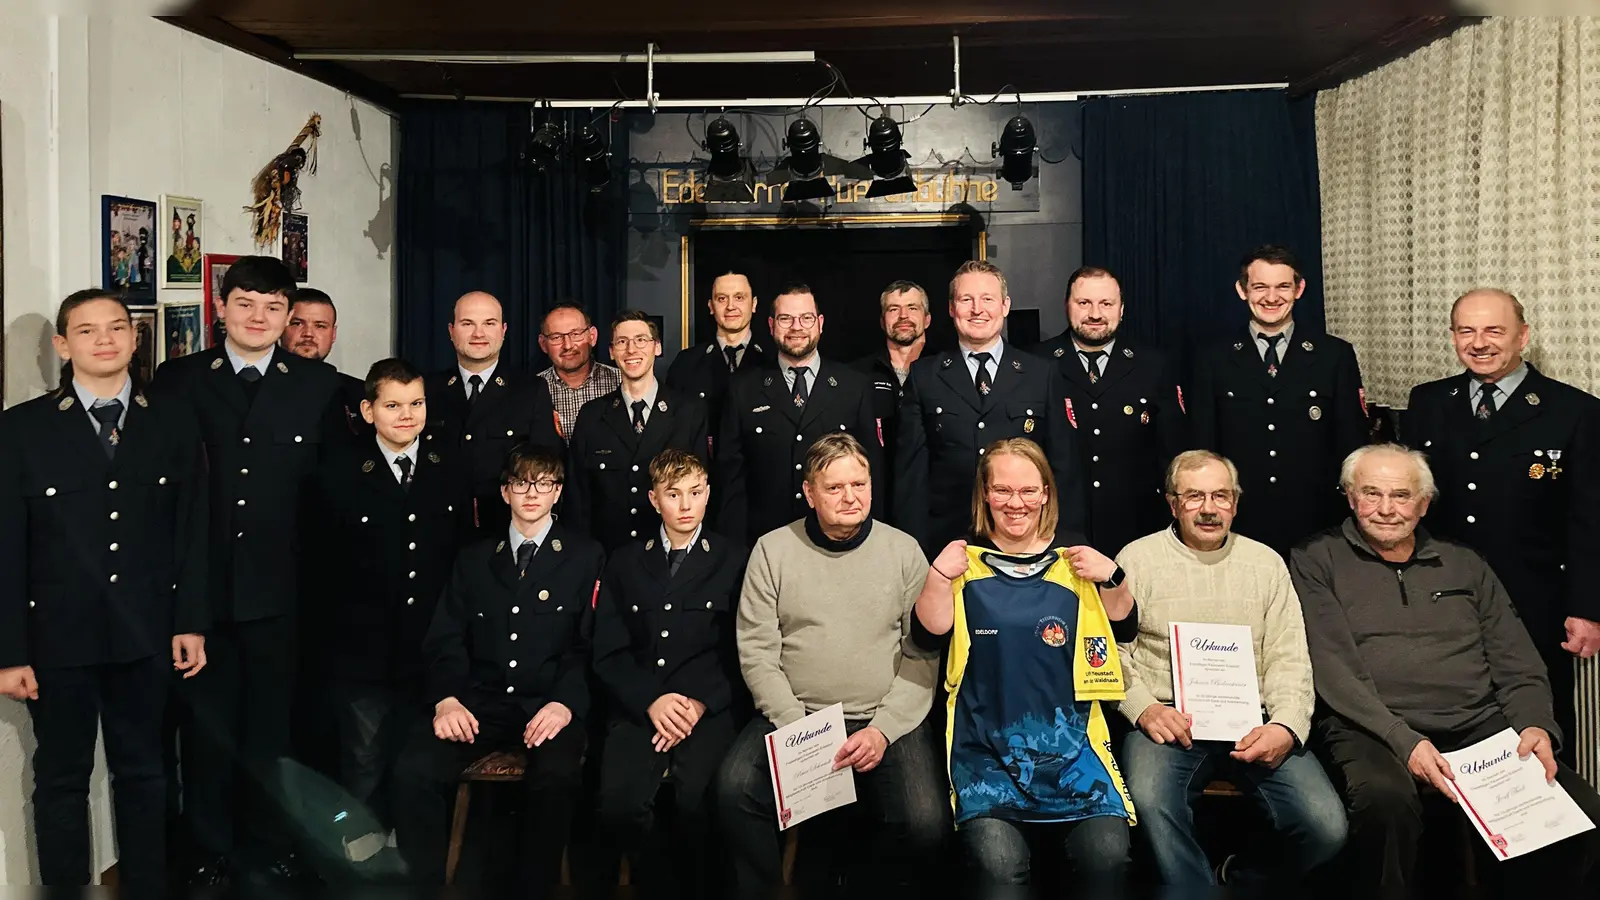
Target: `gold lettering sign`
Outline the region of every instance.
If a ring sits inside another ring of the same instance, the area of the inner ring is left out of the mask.
[[[932,204],[993,203],[999,196],[1000,182],[992,175],[982,173],[912,172],[917,191],[872,199],[892,203],[928,203]],[[663,168],[657,170],[659,194],[663,205],[704,204],[706,185],[696,168]],[[833,189],[833,202],[841,204],[866,202],[870,181],[848,182],[838,176],[830,176],[826,179]],[[785,182],[756,182],[753,186],[753,200],[744,202],[759,204],[781,203]]]

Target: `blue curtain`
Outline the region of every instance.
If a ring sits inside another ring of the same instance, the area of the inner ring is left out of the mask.
[[[1288,246],[1300,258],[1309,286],[1294,310],[1297,326],[1310,332],[1324,329],[1320,247],[1320,211],[1313,99],[1290,100],[1283,91],[1251,91],[1092,99],[1085,104],[1083,175],[1085,233],[1083,262],[1108,267],[1120,277],[1125,304],[1124,329],[1132,336],[1164,348],[1186,373],[1195,349],[1243,327],[1249,312],[1234,290],[1239,257],[1257,244],[1272,243]]]
[[[566,298],[581,303],[600,328],[603,343],[608,323],[623,301],[626,257],[626,193],[627,129],[601,120],[594,126],[612,142],[612,182],[599,192],[590,192],[575,163],[566,157],[546,172],[535,172],[526,159],[531,126],[550,119],[571,131],[594,115],[588,110],[532,110],[519,104],[417,103],[402,110],[400,129],[401,185],[398,196],[399,342],[402,354],[428,372],[448,368],[455,359],[445,331],[455,299],[470,290],[486,290],[501,299],[509,328],[504,357],[513,364],[536,370],[548,364],[536,343],[543,311]]]

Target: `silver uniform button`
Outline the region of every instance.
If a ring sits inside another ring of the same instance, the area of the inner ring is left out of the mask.
[[[632,471],[634,472],[638,472],[640,467],[636,464],[632,466]]]
[[[803,494],[801,493],[796,493],[795,496],[795,500],[799,500],[803,498]]]
[[[707,601],[706,606],[707,609],[711,609],[713,605],[712,602]]]
[[[295,443],[301,443],[303,439],[301,435],[297,435],[293,437]]]
[[[1274,450],[1269,450],[1269,457],[1276,457],[1276,451]]]
[[[241,468],[240,473],[242,475],[248,475],[249,471],[248,468]]]
[[[1093,429],[1093,434],[1098,435],[1102,434],[1101,433],[1101,429],[1097,428]]]
[[[417,573],[414,570],[408,573],[408,579],[415,579]]]
[[[985,428],[985,423],[981,421],[980,421],[977,426],[980,430],[984,428]]]
[[[1091,409],[1096,411],[1099,407],[1097,402],[1095,403],[1091,403]]]
[[[636,538],[637,536],[637,531],[635,530],[631,530],[630,533],[630,537],[632,538]]]
[[[114,542],[109,545],[109,551],[116,552],[119,548],[119,543]]]
[[[763,430],[761,426],[757,426],[755,429],[755,433],[760,434]]]
[[[630,508],[630,514],[635,515],[637,515],[638,511],[637,508]]]
[[[516,660],[510,660],[508,665],[511,669],[517,667],[518,663]]]
[[[108,483],[108,488],[115,491],[118,487],[118,481],[113,480]]]
[[[505,433],[507,437],[514,437],[514,430],[509,430]]]
[[[510,609],[512,614],[517,614],[521,611],[519,606],[514,606]]]
[[[1098,463],[1097,462],[1099,461],[1099,457],[1100,456],[1096,455],[1092,457],[1092,462]]]
[[[415,601],[414,597],[408,598],[406,602],[408,606],[414,605]]]
[[[656,663],[657,667],[664,667],[665,663],[665,659],[658,659]]]
[[[1469,515],[1466,518],[1467,524],[1471,524],[1475,523],[1475,516]]]
[[[1091,485],[1095,488],[1099,488],[1102,484],[1098,481],[1094,481]]]
[[[669,632],[665,630],[660,633],[662,638],[666,638],[669,637]]]
[[[1269,397],[1266,401],[1268,405],[1272,405],[1276,402],[1274,398]]]
[[[1269,483],[1276,483],[1276,476],[1269,476]]]
[[[243,438],[243,443],[246,444],[250,444],[251,442],[251,438],[247,436]]]
[[[797,434],[795,438],[796,441],[799,442],[803,440],[803,435],[799,435]]]
[[[158,478],[158,485],[165,485],[167,482],[167,478],[163,476],[163,477]]]
[[[512,641],[516,641],[518,638],[518,633],[511,633],[508,638]]]
[[[119,512],[113,510],[109,515],[110,520],[115,521],[119,519]],[[53,489],[51,489],[50,493],[53,493]]]
[[[473,436],[469,433],[464,436],[465,441],[471,441]]]
[[[1469,490],[1476,490],[1476,486],[1475,483],[1469,483],[1467,486]]]
[[[241,498],[237,502],[237,506],[242,507],[247,506],[247,501]]]
[[[364,516],[359,521],[364,524],[368,522],[370,517]]]
[[[415,514],[409,514],[408,517],[408,521],[413,522],[417,519]]]
[[[538,595],[538,598],[542,601],[549,599],[549,590],[541,590]]]
[[[415,551],[416,547],[415,541],[408,544],[408,549]]]
[[[110,583],[114,584],[118,582],[118,574],[111,574],[109,578]]]
[[[49,497],[54,496],[57,492],[54,487],[48,487],[45,491],[45,496]]]
[[[1269,423],[1267,427],[1267,430],[1271,431],[1275,431],[1275,424],[1271,424]]]
[[[514,687],[510,686],[509,685],[506,689],[506,693],[510,694],[514,692]]]
[[[802,464],[797,463],[795,466],[795,470],[800,471],[804,468],[803,467]]]
[[[1470,452],[1470,458],[1474,460],[1479,459],[1479,455],[1476,451]]]
[[[671,603],[668,603],[664,605],[664,610],[669,611],[673,608]]]

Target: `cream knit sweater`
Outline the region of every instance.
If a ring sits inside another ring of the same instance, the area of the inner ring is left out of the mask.
[[[1288,727],[1303,744],[1307,740],[1314,701],[1312,671],[1300,604],[1283,560],[1268,546],[1239,535],[1230,535],[1221,549],[1204,553],[1187,547],[1170,528],[1127,544],[1118,557],[1136,599],[1139,613],[1139,634],[1131,645],[1120,645],[1128,681],[1127,697],[1119,709],[1132,722],[1152,703],[1171,703],[1173,695],[1168,628],[1172,621],[1249,626],[1252,631],[1260,692],[1268,720]]]

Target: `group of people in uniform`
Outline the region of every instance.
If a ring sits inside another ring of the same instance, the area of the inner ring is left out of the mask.
[[[600,333],[580,305],[550,308],[538,340],[553,364],[540,374],[516,370],[500,358],[508,323],[501,302],[483,291],[462,295],[447,326],[457,365],[435,374],[386,358],[357,380],[324,363],[338,332],[333,299],[296,285],[281,261],[246,256],[226,273],[217,312],[227,338],[212,349],[166,362],[147,385],[129,375],[134,335],[125,302],[113,291],[81,290],[62,301],[53,343],[64,364],[59,388],[0,416],[0,694],[27,702],[36,737],[34,813],[44,883],[83,884],[90,880],[87,802],[97,729],[104,732],[124,888],[156,894],[167,882],[168,696],[181,713],[182,808],[193,884],[225,885],[247,873],[290,882],[307,876],[295,850],[303,837],[282,784],[307,693],[331,707],[338,783],[392,833],[413,879],[439,884],[451,875],[448,802],[463,769],[496,749],[524,752],[523,788],[540,813],[523,819],[526,881],[553,881],[590,761],[598,761],[597,813],[615,853],[661,878],[655,798],[665,782],[675,786],[673,839],[708,846],[710,793],[722,758],[752,711],[733,638],[750,548],[764,535],[815,515],[814,444],[848,434],[871,474],[870,518],[908,533],[930,561],[973,527],[975,476],[994,442],[1022,438],[1038,448],[1056,487],[1055,547],[1092,547],[1103,558],[1172,523],[1166,468],[1185,449],[1208,449],[1236,463],[1242,499],[1233,528],[1282,554],[1348,516],[1339,466],[1372,432],[1356,357],[1347,341],[1297,326],[1292,311],[1307,285],[1292,252],[1268,245],[1243,256],[1235,289],[1250,313],[1247,327],[1196,354],[1185,390],[1174,359],[1119,332],[1125,307],[1114,273],[1086,265],[1066,284],[1067,331],[1037,347],[1013,347],[1002,333],[1011,304],[1004,272],[985,260],[962,264],[947,288],[959,346],[927,351],[931,299],[921,285],[897,280],[879,295],[884,349],[854,363],[820,356],[824,317],[805,283],[782,284],[765,307],[742,272],[722,273],[707,300],[717,333],[656,372],[663,339],[648,314],[624,310],[609,325],[610,366],[595,357]],[[1530,335],[1520,303],[1507,291],[1477,290],[1457,300],[1448,327],[1464,372],[1414,389],[1399,434],[1431,461],[1440,486],[1430,530],[1479,550],[1496,569],[1545,662],[1571,753],[1573,659],[1600,651],[1600,607],[1592,595],[1597,475],[1588,471],[1600,423],[1596,398],[1545,376],[1522,358]],[[696,861],[714,879],[715,853]]]

